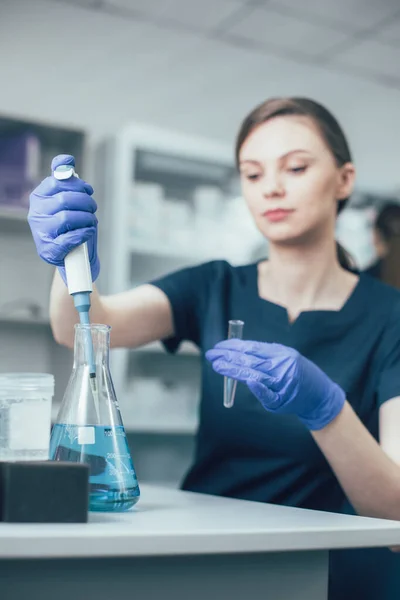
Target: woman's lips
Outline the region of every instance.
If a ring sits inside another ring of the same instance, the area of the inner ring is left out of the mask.
[[[295,212],[293,210],[281,209],[277,209],[273,210],[268,210],[263,213],[263,216],[267,218],[270,222],[278,222],[284,220],[293,212]]]

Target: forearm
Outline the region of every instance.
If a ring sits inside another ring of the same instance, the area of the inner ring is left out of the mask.
[[[101,323],[109,325],[112,329],[111,340],[111,347],[134,348],[154,341],[164,339],[173,335],[174,331],[171,305],[165,293],[153,285],[145,284],[121,293],[105,296],[100,296],[95,286],[91,295],[91,303],[90,318],[92,323]],[[60,275],[57,271],[53,281],[50,300],[50,317],[53,334],[57,342],[72,348],[74,341],[74,325],[80,321],[72,299]]]
[[[74,305],[73,299],[68,292],[68,290],[57,270],[56,270],[52,285],[50,297],[50,319],[53,335],[57,342],[72,348],[74,341],[74,325],[79,322],[79,317]],[[99,295],[95,286],[93,286],[93,291],[91,295],[91,308],[90,313],[91,321],[95,323],[105,323],[105,318],[104,316],[105,312]]]
[[[367,516],[400,520],[400,466],[393,462],[384,452],[356,415],[347,401],[343,409],[335,419],[321,430],[311,432],[315,440],[331,466],[350,501],[359,514]]]

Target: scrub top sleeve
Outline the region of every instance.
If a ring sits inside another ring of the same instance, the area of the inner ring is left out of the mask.
[[[382,347],[384,358],[382,362],[378,379],[377,396],[379,406],[388,400],[395,397],[400,396],[400,304],[395,307],[390,319],[383,339],[383,343]]]
[[[213,263],[205,263],[195,267],[185,268],[149,282],[163,291],[168,297],[172,310],[174,329],[174,336],[161,341],[169,352],[175,352],[183,340],[191,341],[199,346],[201,335],[201,320],[203,309],[207,302],[208,292],[213,274]]]

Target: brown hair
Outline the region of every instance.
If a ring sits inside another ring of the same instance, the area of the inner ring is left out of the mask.
[[[283,116],[306,116],[314,122],[326,144],[332,153],[339,168],[352,160],[350,149],[343,131],[335,117],[324,107],[311,99],[299,97],[292,97],[288,98],[272,98],[259,105],[244,119],[236,139],[235,155],[237,165],[239,165],[239,155],[241,147],[252,131],[260,125],[276,117]],[[337,255],[341,266],[349,270],[353,270],[355,265],[351,257],[341,245],[337,242]],[[348,202],[349,198],[338,200],[338,214],[343,210]]]
[[[377,217],[375,224],[375,228],[381,236],[387,247],[387,254],[382,258],[381,269],[381,279],[386,283],[400,289],[400,205],[394,202],[390,202],[381,209]]]

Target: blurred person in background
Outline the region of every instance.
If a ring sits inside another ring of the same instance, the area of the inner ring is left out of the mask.
[[[379,279],[383,282],[399,289],[400,289],[400,204],[394,202],[384,205],[378,213],[374,226],[373,237],[377,260],[364,272]]]
[[[196,451],[193,464],[181,485],[184,490],[285,505],[400,520],[400,292],[372,278],[353,271],[343,250],[335,242],[336,218],[348,201],[354,185],[355,170],[347,140],[336,118],[322,105],[306,98],[275,98],[260,104],[244,120],[237,136],[236,161],[240,173],[243,196],[260,232],[268,241],[270,258],[236,268],[222,259],[177,271],[117,295],[101,296],[93,287],[91,320],[112,326],[111,343],[114,347],[136,347],[161,339],[168,351],[175,352],[183,340],[195,342],[202,354],[202,387]],[[58,267],[52,286],[50,316],[54,336],[58,342],[72,348],[77,314],[65,283],[64,257],[75,247],[87,240],[93,280],[99,275],[96,208],[91,185],[75,177],[61,182],[50,176],[31,193],[29,221],[39,256]],[[400,556],[385,549],[331,553],[329,600],[398,600],[400,596]],[[234,406],[228,410],[223,406],[223,374],[239,381]],[[245,340],[225,340],[229,318],[245,320]],[[54,158],[52,170],[60,164],[75,164],[72,156]]]

